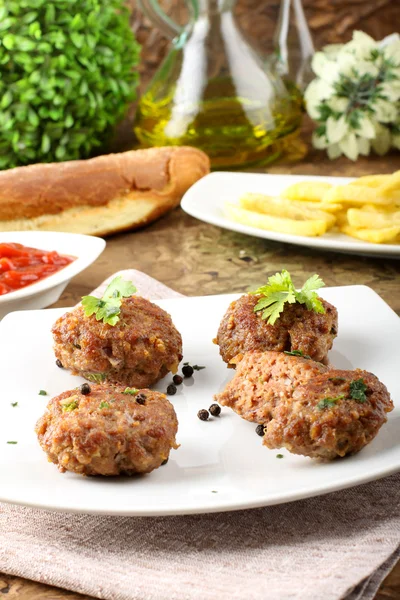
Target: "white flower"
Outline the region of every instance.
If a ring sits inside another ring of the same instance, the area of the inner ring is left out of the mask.
[[[371,142],[372,146],[374,150],[377,154],[382,155],[386,154],[390,148],[391,142],[391,136],[388,128],[384,126],[379,123],[375,123],[376,136]]]
[[[329,146],[327,150],[327,153],[330,160],[333,160],[337,158],[342,155],[342,152],[339,146],[339,144],[334,144],[330,146]]]
[[[379,85],[381,94],[390,102],[396,102],[400,100],[400,80],[398,81],[383,82],[380,86]],[[399,75],[400,77],[400,72]]]
[[[326,149],[329,157],[333,159],[343,154],[351,160],[356,160],[359,155],[368,155],[371,149],[380,154],[385,154],[391,146],[400,148],[400,34],[393,34],[378,43],[365,33],[356,30],[350,43],[344,44],[330,45],[314,55],[312,67],[317,77],[308,87],[305,93],[305,103],[308,114],[322,126],[323,135],[313,134],[313,146],[319,149]]]
[[[316,52],[313,57],[312,62],[312,68],[315,74],[319,77],[325,82],[332,83],[338,79],[339,75],[339,67],[336,61],[330,59],[322,52]]]
[[[333,90],[331,86],[325,82],[319,79],[315,79],[310,83],[305,92],[304,97],[305,102],[308,114],[314,119],[319,119],[319,112],[317,108],[321,103],[333,93]]]
[[[333,111],[341,113],[347,112],[346,111],[349,105],[349,101],[348,99],[343,97],[334,96],[329,99],[326,100],[326,103]]]
[[[368,156],[370,151],[370,140],[363,137],[357,137],[357,141],[358,149],[359,154],[366,156]]]
[[[376,134],[375,130],[374,123],[368,116],[364,114],[361,118],[359,122],[359,126],[357,129],[357,134],[363,138],[372,139],[374,138]]]
[[[383,123],[389,123],[396,120],[398,113],[398,109],[395,104],[389,102],[381,99],[377,99],[373,104],[374,113],[377,120]]]
[[[343,138],[339,141],[339,146],[344,155],[346,156],[351,160],[355,161],[358,157],[359,152],[358,147],[356,136],[354,133],[349,133]]]
[[[387,44],[383,49],[383,54],[386,59],[393,61],[394,64],[399,66],[400,64],[400,39],[397,39],[391,43]]]
[[[325,149],[328,147],[329,143],[327,140],[325,135],[320,136],[313,132],[312,136],[312,140],[313,146],[317,149]]]
[[[337,120],[332,117],[328,117],[326,124],[326,135],[330,143],[333,144],[337,143],[348,134],[349,126],[344,115],[343,115]]]
[[[369,75],[372,77],[377,77],[379,73],[379,69],[375,64],[370,61],[356,61],[355,69],[357,73],[357,76]]]
[[[392,146],[397,149],[400,150],[400,134],[396,134],[392,135]]]

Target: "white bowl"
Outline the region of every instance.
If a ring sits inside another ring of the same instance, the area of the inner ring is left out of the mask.
[[[76,257],[74,261],[59,271],[37,282],[15,291],[0,296],[0,319],[10,312],[19,310],[36,309],[44,308],[56,302],[71,279],[93,263],[105,248],[106,242],[101,238],[77,234],[54,232],[27,231],[22,232],[6,232],[0,233],[0,243],[19,243],[27,246],[50,251],[54,250],[61,254]]]

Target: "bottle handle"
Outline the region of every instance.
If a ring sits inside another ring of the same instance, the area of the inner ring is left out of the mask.
[[[159,5],[157,0],[138,0],[139,5],[144,13],[156,27],[160,29],[165,35],[171,39],[179,38],[187,29],[187,25],[192,23],[197,19],[199,13],[198,0],[186,0],[186,2],[190,15],[188,24],[184,26],[181,26],[168,16]]]

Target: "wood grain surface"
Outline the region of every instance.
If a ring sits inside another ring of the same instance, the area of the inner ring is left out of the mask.
[[[95,263],[71,282],[56,306],[72,306],[82,295],[91,291],[107,276],[120,269],[135,268],[143,271],[182,293],[189,295],[204,295],[231,292],[242,292],[265,281],[268,275],[285,267],[293,274],[296,282],[300,282],[313,273],[318,272],[328,285],[366,284],[378,292],[395,311],[400,315],[400,260],[393,260],[353,256],[330,252],[318,252],[314,250],[260,239],[224,230],[198,221],[187,215],[179,208],[150,226],[138,231],[108,238],[105,252]],[[343,158],[330,163],[322,153],[311,151],[307,159],[298,165],[274,165],[268,172],[359,176],[363,174],[391,172],[400,168],[400,154],[387,157],[363,159],[354,164]],[[89,600],[89,597],[0,573],[0,599],[14,600]],[[382,584],[375,600],[400,600],[400,563]]]

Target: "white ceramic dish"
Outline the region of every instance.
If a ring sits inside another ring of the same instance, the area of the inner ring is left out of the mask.
[[[215,172],[206,176],[194,184],[185,194],[181,203],[182,208],[193,217],[223,228],[266,239],[319,249],[372,256],[382,256],[394,258],[400,258],[400,244],[374,244],[361,241],[341,233],[329,232],[319,237],[307,237],[273,232],[240,224],[230,220],[223,214],[223,207],[226,200],[237,201],[245,192],[263,193],[269,195],[278,195],[284,189],[294,183],[307,180],[324,181],[337,185],[349,183],[354,178],[264,174],[245,173]]]
[[[0,379],[2,383],[0,439],[0,501],[64,511],[118,515],[148,516],[226,511],[281,503],[338,490],[382,477],[400,470],[400,382],[397,363],[400,320],[381,298],[365,286],[324,289],[323,296],[339,308],[340,333],[329,358],[340,368],[362,367],[375,373],[391,391],[396,407],[376,439],[358,455],[324,464],[283,451],[284,459],[276,459],[277,452],[266,449],[255,432],[255,425],[241,419],[228,408],[223,408],[221,417],[203,423],[196,416],[199,408],[208,408],[213,400],[213,394],[221,389],[232,375],[220,358],[217,347],[211,341],[232,296],[172,299],[158,302],[170,313],[184,340],[184,359],[207,367],[187,379],[172,399],[179,421],[178,441],[182,446],[171,453],[169,463],[148,475],[135,478],[86,478],[70,473],[60,474],[53,464],[48,463],[34,433],[35,422],[44,411],[48,398],[37,395],[40,389],[46,390],[50,397],[77,386],[84,381],[55,366],[50,328],[55,319],[63,313],[63,309],[14,313],[7,316],[0,325]],[[171,380],[170,376],[155,387],[163,392]],[[6,441],[17,441],[17,445],[9,445]]]
[[[0,296],[0,318],[12,311],[43,308],[56,302],[71,279],[94,262],[104,249],[106,243],[102,238],[77,234],[54,232],[27,231],[23,232],[0,232],[0,243],[8,243],[13,242],[36,248],[50,251],[55,250],[61,254],[77,257],[74,261],[59,271],[35,283],[10,293]]]

